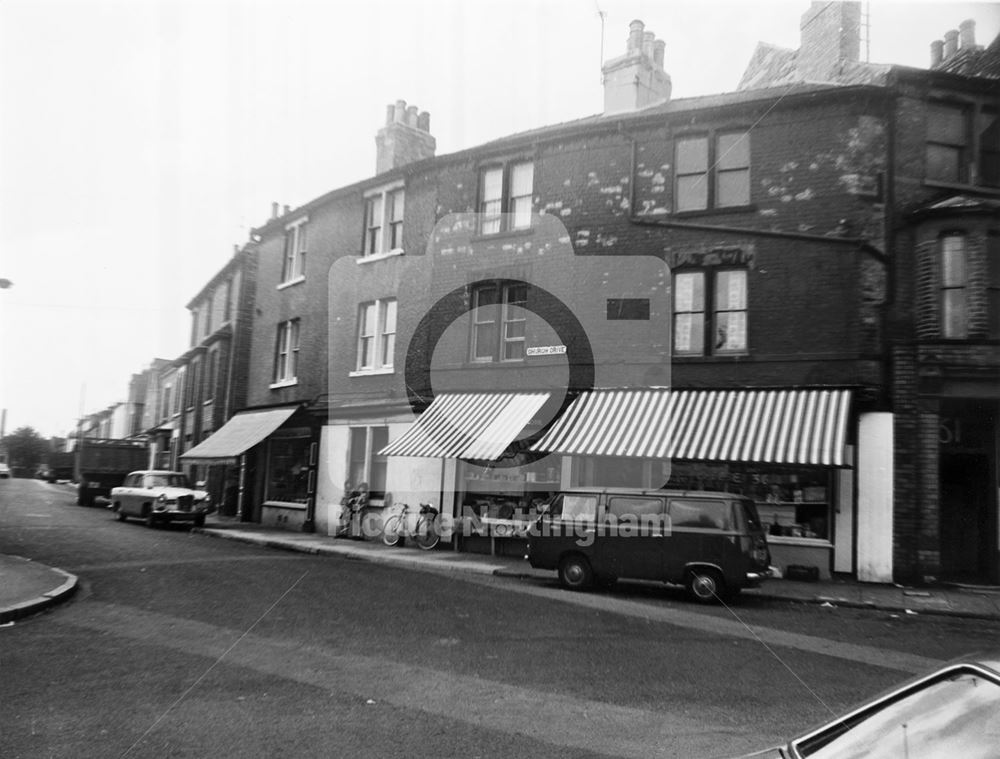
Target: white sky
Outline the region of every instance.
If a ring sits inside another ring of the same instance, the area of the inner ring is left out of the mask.
[[[631,19],[639,18],[666,43],[665,63],[676,98],[734,90],[758,40],[797,48],[799,20],[809,0],[723,2],[667,0],[381,0],[345,3],[313,0],[0,0],[0,276],[15,283],[0,293],[0,408],[7,408],[7,432],[28,424],[47,436],[66,434],[79,416],[124,399],[130,374],[142,370],[154,357],[175,358],[188,347],[189,319],[185,305],[269,214],[271,201],[294,206],[374,173],[374,135],[384,121],[386,105],[400,98],[429,112],[440,156],[511,133],[597,113],[602,108],[600,8],[606,13],[604,59],[622,55]],[[968,17],[977,20],[977,43],[988,44],[1000,30],[1000,3],[889,2],[871,0],[871,61],[927,67],[930,42]]]

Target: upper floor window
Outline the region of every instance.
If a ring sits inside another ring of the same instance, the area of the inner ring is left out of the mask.
[[[307,248],[307,239],[306,235],[307,219],[302,218],[286,226],[284,245],[284,256],[281,280],[282,284],[299,280],[305,276],[305,264]]]
[[[219,352],[217,347],[210,350],[207,355],[206,361],[205,384],[204,396],[206,402],[213,400],[216,392],[216,385],[218,374]]]
[[[750,139],[749,132],[721,132],[715,135],[700,135],[677,138],[675,145],[675,209],[680,212],[746,206],[750,204]]]
[[[279,324],[277,330],[273,379],[274,384],[289,384],[297,381],[297,373],[300,338],[300,322],[297,318]]]
[[[534,164],[530,161],[520,161],[501,166],[491,166],[483,168],[480,173],[479,194],[480,233],[485,235],[514,230],[530,228],[533,203]]]
[[[357,371],[392,371],[394,357],[396,326],[397,300],[393,299],[385,299],[364,303],[359,306],[358,327]]]
[[[163,420],[167,419],[171,414],[171,406],[173,395],[173,386],[169,383],[163,384],[161,403],[160,419]]]
[[[953,339],[961,339],[968,337],[967,308],[967,296],[968,276],[966,238],[959,234],[948,234],[940,239],[941,277],[942,337]]]
[[[1000,187],[1000,119],[997,108],[971,102],[964,104],[933,102],[928,105],[926,147],[926,179],[944,182]]]
[[[472,291],[471,360],[479,362],[510,361],[519,361],[525,358],[527,285],[522,283],[491,283],[478,286]]]
[[[199,339],[199,333],[200,313],[198,308],[193,308],[191,311],[192,324],[191,341],[191,345],[193,346],[197,344]]]
[[[224,296],[222,310],[222,323],[226,323],[230,320],[232,311],[233,284],[232,280],[228,280],[223,284],[224,292]]]
[[[711,355],[745,353],[747,348],[747,272],[743,269],[708,269],[677,272],[674,277],[673,310],[673,345],[675,355]]]
[[[369,194],[365,199],[365,232],[363,256],[370,256],[402,250],[402,235],[404,211],[404,190],[402,186],[392,186]]]
[[[1000,339],[1000,231],[990,231],[987,236],[987,300],[988,322],[988,335],[990,339]]]

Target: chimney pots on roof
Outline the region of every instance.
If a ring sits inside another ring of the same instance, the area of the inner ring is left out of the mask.
[[[279,209],[279,202],[272,202],[271,207],[271,219],[275,219],[278,217]]]
[[[975,21],[971,19],[967,19],[960,23],[959,27],[960,43],[961,49],[970,49],[976,47],[975,38]]]
[[[643,33],[642,52],[646,57],[652,60],[653,56],[653,45],[655,38],[655,34],[650,31],[646,31]]]
[[[958,30],[950,30],[944,34],[944,59],[947,60],[953,56],[957,52],[958,46]]]
[[[411,105],[406,108],[406,113],[405,124],[413,128],[417,128],[418,109],[416,105]]]
[[[425,132],[430,132],[430,115],[428,111],[424,111],[419,114],[417,122],[417,128]]]
[[[665,48],[665,41],[661,40],[655,40],[653,44],[653,60],[657,67],[662,70],[664,66]]]
[[[395,104],[387,107],[387,124],[376,134],[376,173],[380,174],[412,162],[435,156],[436,142],[430,132],[430,115],[428,111],[420,112],[416,105],[407,106],[406,101],[398,100]]]
[[[394,111],[393,122],[403,123],[405,116],[406,104],[406,100],[397,100],[394,107]]]

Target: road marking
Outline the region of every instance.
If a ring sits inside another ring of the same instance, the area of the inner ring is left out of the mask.
[[[533,596],[601,611],[725,636],[764,642],[770,645],[799,650],[912,674],[922,672],[940,664],[941,660],[912,654],[839,641],[767,627],[748,625],[743,622],[675,608],[660,607],[605,595],[573,593],[560,589],[541,587],[534,584],[503,584],[503,590]],[[465,577],[466,581],[496,586],[494,580]],[[733,612],[739,614],[739,607],[734,607]]]
[[[328,690],[351,693],[376,704],[418,710],[446,721],[460,721],[483,729],[524,736],[545,743],[618,757],[675,757],[680,740],[687,755],[713,756],[724,746],[732,747],[735,753],[750,749],[740,726],[722,725],[661,711],[650,711],[513,685],[509,683],[418,666],[380,656],[346,655],[326,647],[303,645],[299,640],[271,638],[250,634],[234,647],[241,631],[135,608],[90,600],[63,613],[54,623],[120,636],[149,645],[216,659],[224,654],[226,664]]]

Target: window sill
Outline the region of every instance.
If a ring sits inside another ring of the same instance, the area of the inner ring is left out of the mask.
[[[996,197],[1000,197],[1000,188],[996,188],[988,186],[958,182],[950,182],[924,178],[924,185],[930,187],[972,192]],[[961,211],[961,208],[957,208],[956,211]]]
[[[287,380],[273,383],[269,385],[269,389],[273,390],[296,385],[298,384],[298,379],[297,378],[293,379]]]
[[[384,368],[372,369],[362,369],[349,372],[348,376],[351,377],[374,376],[379,375],[390,375],[394,373],[394,367],[382,367]]]
[[[277,290],[282,290],[289,287],[296,285],[305,281],[305,275],[300,275],[295,278],[278,284],[276,287]]]
[[[512,238],[516,238],[527,237],[533,235],[535,230],[532,226],[527,228],[508,230],[502,230],[498,232],[485,234],[481,232],[471,238],[471,242],[475,243]]]
[[[356,263],[360,265],[374,262],[404,255],[405,251],[401,248],[396,248],[391,250],[361,257],[356,259]]]
[[[735,206],[725,207],[715,207],[704,209],[681,211],[674,210],[673,217],[680,220],[710,216],[716,216],[728,214],[738,214],[754,212],[758,207],[754,204]]]

